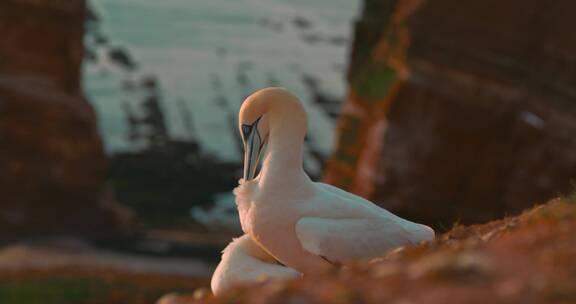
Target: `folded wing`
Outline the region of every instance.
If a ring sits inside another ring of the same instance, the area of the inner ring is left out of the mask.
[[[434,239],[434,231],[426,226],[413,223],[406,224],[397,222],[392,219],[381,218],[367,219],[331,219],[315,217],[306,217],[299,220],[296,225],[296,232],[301,244],[305,250],[333,262],[345,264],[349,262],[373,258],[384,255],[388,251],[397,247],[414,244],[424,240]]]

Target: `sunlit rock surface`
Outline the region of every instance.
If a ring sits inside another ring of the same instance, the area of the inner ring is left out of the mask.
[[[80,67],[83,54],[83,28],[85,13],[85,2],[80,0],[55,1],[51,0],[3,0],[0,5],[0,105],[0,238],[11,238],[24,235],[53,234],[70,234],[98,238],[122,237],[130,231],[131,213],[117,205],[113,195],[104,184],[107,163],[96,127],[96,120],[92,109],[83,97],[80,87]]]
[[[571,183],[576,177],[576,120],[576,40],[569,29],[576,27],[575,19],[568,13],[576,8],[576,2],[559,0],[543,3],[539,1],[459,1],[451,0],[421,1],[417,0],[373,1],[366,0],[364,13],[357,23],[349,73],[349,96],[339,123],[339,138],[336,150],[328,164],[324,180],[376,201],[394,213],[443,228],[458,220],[464,223],[482,222],[516,212],[571,189]]]
[[[275,282],[242,288],[228,293],[218,298],[213,298],[199,289],[197,293],[179,297],[172,295],[166,303],[181,304],[204,303],[391,303],[576,303],[576,263],[574,257],[576,246],[576,201],[573,197],[553,200],[546,204],[526,211],[520,215],[501,219],[481,225],[464,226],[458,225],[432,242],[396,250],[381,258],[330,274],[317,277],[308,277],[286,282]]]

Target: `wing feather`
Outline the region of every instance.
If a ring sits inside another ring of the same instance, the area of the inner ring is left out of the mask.
[[[432,239],[435,235],[431,229],[423,225],[404,227],[399,223],[389,220],[380,218],[372,219],[331,219],[315,217],[306,217],[299,220],[296,225],[296,233],[299,240],[305,250],[316,255],[322,256],[333,262],[345,263],[360,260],[368,259],[384,255],[388,251],[395,248],[416,243],[422,240]]]

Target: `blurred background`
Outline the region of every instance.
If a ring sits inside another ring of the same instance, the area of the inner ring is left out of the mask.
[[[395,213],[445,231],[456,223],[481,223],[517,212],[572,190],[576,169],[576,43],[573,0],[458,1],[454,0],[165,0],[4,0],[0,5],[0,169],[0,303],[151,303],[164,293],[206,287],[223,247],[241,233],[232,191],[241,175],[242,144],[237,133],[237,112],[246,95],[265,86],[283,86],[298,95],[306,105],[310,122],[306,143],[304,168],[311,176],[365,197]]]

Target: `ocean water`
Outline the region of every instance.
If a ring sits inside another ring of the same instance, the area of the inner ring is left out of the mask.
[[[115,0],[92,0],[92,7],[101,18],[100,31],[105,33],[111,45],[124,47],[139,64],[138,70],[128,72],[111,64],[104,56],[95,63],[85,63],[84,68],[84,89],[99,115],[99,127],[104,137],[106,150],[110,152],[138,148],[126,140],[127,127],[121,102],[135,103],[134,94],[122,89],[121,82],[142,75],[156,75],[161,87],[162,106],[166,116],[169,134],[176,138],[197,138],[205,150],[223,159],[240,161],[241,157],[235,149],[234,132],[230,128],[235,124],[214,100],[219,94],[227,99],[231,113],[236,113],[244,97],[252,91],[273,83],[293,91],[305,102],[309,113],[311,146],[327,155],[334,145],[334,122],[312,101],[312,97],[302,80],[302,75],[311,75],[318,79],[322,90],[334,96],[344,97],[346,89],[344,80],[353,21],[358,12],[359,0]],[[190,108],[194,132],[187,128],[177,102],[183,102]],[[217,79],[219,83],[218,93],[214,83]]]

